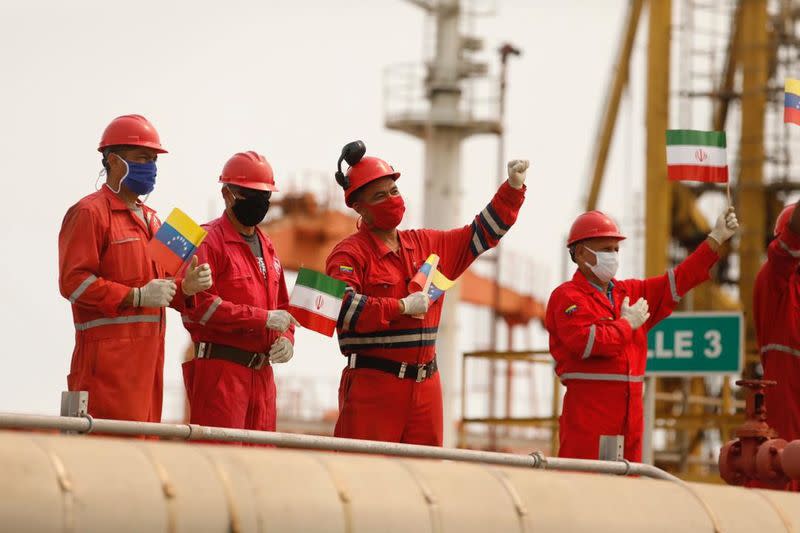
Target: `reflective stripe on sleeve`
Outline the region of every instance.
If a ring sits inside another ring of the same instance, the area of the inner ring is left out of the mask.
[[[471,225],[472,233],[472,238],[470,244],[470,248],[474,257],[476,258],[486,251],[489,247],[485,240],[483,236],[480,228],[474,220]]]
[[[589,331],[588,340],[583,354],[581,359],[585,359],[589,357],[592,351],[595,340],[596,334],[596,325],[592,324]]]
[[[366,302],[367,297],[360,294],[354,294],[350,302],[343,321],[343,330],[351,330],[354,324],[354,316],[359,307],[363,308]],[[360,315],[360,310],[358,314]]]
[[[580,372],[573,372],[571,373],[564,373],[559,376],[562,381],[575,379],[577,380],[600,381],[625,382],[644,382],[644,376],[635,376],[623,374],[584,373]]]
[[[199,324],[205,326],[209,320],[213,315],[219,306],[222,302],[221,297],[216,297],[213,301],[208,308],[199,321]]]
[[[78,331],[85,331],[94,328],[107,325],[127,324],[134,323],[158,323],[162,320],[160,315],[131,315],[118,317],[98,319],[83,323],[75,323],[75,329]]]
[[[775,351],[787,353],[794,356],[800,357],[800,350],[792,348],[788,346],[777,344],[769,344],[762,347],[760,351],[761,354],[771,351]]]
[[[796,250],[792,249],[781,239],[779,239],[779,243],[781,247],[782,248],[791,256],[795,258],[800,258],[800,250]]]
[[[510,226],[504,225],[490,204],[479,214],[479,218],[487,230],[494,240],[498,240],[504,236],[508,230]]]
[[[354,312],[350,321],[350,329],[355,329],[357,325],[360,316],[363,310],[368,299],[367,296],[362,295],[361,301],[358,304]]]
[[[73,292],[69,297],[70,303],[75,303],[78,299],[88,287],[98,279],[95,275],[91,274],[73,291]]]
[[[667,272],[668,277],[670,286],[671,294],[674,302],[680,302],[681,298],[678,292],[674,269],[670,268]]]

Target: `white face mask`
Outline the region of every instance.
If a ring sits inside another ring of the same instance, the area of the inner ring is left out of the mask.
[[[595,265],[587,265],[602,283],[608,283],[616,275],[619,265],[618,252],[598,252],[586,247],[586,249],[593,253],[597,260]]]

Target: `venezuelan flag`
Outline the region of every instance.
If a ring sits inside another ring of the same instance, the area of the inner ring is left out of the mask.
[[[442,294],[453,286],[455,282],[449,279],[438,270],[439,255],[431,254],[426,261],[410,281],[408,287],[409,292],[415,292],[423,290],[428,280],[431,279],[427,294],[431,297],[431,302],[435,302]]]
[[[800,80],[794,79],[786,79],[785,84],[784,120],[784,123],[792,123],[800,125]]]
[[[208,233],[180,209],[174,208],[148,245],[148,250],[152,259],[164,269],[168,275],[174,275],[178,273],[184,263],[191,258]]]
[[[438,269],[434,272],[433,277],[428,293],[433,303],[445,292],[453,286],[455,282],[444,276]]]
[[[431,254],[410,281],[408,286],[409,292],[417,292],[423,289],[428,279],[432,274],[438,264],[439,257],[435,254]]]

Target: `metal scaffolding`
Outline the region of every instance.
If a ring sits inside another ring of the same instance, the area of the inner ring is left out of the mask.
[[[796,77],[800,61],[800,41],[797,37],[800,8],[795,1],[783,0],[649,0],[648,11],[646,121],[645,275],[656,275],[681,260],[704,239],[710,229],[702,208],[725,203],[724,189],[716,185],[671,184],[666,180],[664,130],[673,128],[726,130],[733,201],[743,223],[741,235],[721,260],[710,282],[694,290],[684,304],[688,310],[743,310],[747,320],[745,376],[757,376],[760,371],[752,320],[752,289],[776,217],[789,195],[799,188],[789,180],[796,170],[791,155],[799,146],[782,119],[784,77]],[[662,445],[655,453],[654,462],[688,477],[709,479],[716,474],[712,455],[741,417],[735,413],[741,404],[731,389],[729,378],[664,378],[649,381],[656,414],[645,436],[659,428]],[[620,37],[620,52],[612,73],[605,112],[598,128],[599,145],[595,155],[587,208],[596,207],[623,87],[628,83],[631,53],[643,2],[630,0],[627,20]]]

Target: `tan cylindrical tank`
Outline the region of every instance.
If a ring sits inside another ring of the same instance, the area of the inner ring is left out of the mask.
[[[0,432],[0,529],[9,531],[148,532],[310,531],[331,532],[454,532],[517,531],[714,532],[781,532],[800,528],[800,494],[590,474],[578,474],[447,461],[408,459],[338,453],[78,436],[60,436],[18,432]]]

